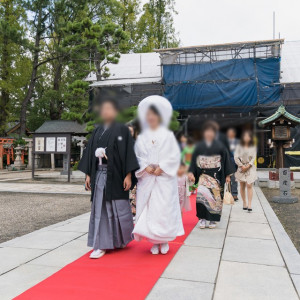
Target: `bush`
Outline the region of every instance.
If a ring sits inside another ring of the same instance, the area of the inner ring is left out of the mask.
[[[76,161],[73,166],[72,169],[74,171],[78,170],[79,161]]]
[[[13,141],[13,146],[14,148],[18,146],[18,145],[23,146],[27,145],[26,144],[26,141],[21,138],[19,139],[17,139]]]

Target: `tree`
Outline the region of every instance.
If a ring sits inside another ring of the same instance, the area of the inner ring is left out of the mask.
[[[88,121],[89,117],[87,112],[90,87],[85,79],[90,72],[95,72],[98,80],[102,80],[110,75],[107,65],[111,63],[117,64],[121,53],[151,51],[155,48],[175,45],[177,41],[173,26],[174,0],[149,0],[141,10],[140,0],[10,0],[0,0],[0,133],[10,120],[20,120],[21,125],[20,136],[24,135],[26,126],[34,130],[44,121],[50,119],[67,119]]]
[[[25,96],[21,104],[20,119],[20,136],[24,135],[26,130],[26,126],[27,108],[30,101],[33,95],[37,79],[38,79],[38,71],[39,67],[49,61],[50,61],[56,58],[46,58],[41,60],[42,48],[44,45],[43,41],[49,25],[50,7],[50,0],[32,0],[34,1],[29,1],[25,4],[29,10],[30,9],[33,14],[33,18],[30,23],[31,31],[33,35],[34,41],[30,46],[29,50],[31,51],[32,59],[32,67],[30,79],[26,92]]]
[[[176,47],[179,45],[179,41],[177,37],[173,23],[174,23],[173,15],[176,13],[175,8],[175,0],[149,0],[143,7],[143,13],[140,19],[138,24],[139,36],[139,52],[150,52],[154,49],[159,49],[163,48]]]
[[[70,33],[69,37],[65,41],[65,47],[70,50],[71,60],[76,61],[90,61],[95,68],[96,76],[99,81],[109,76],[109,71],[106,65],[110,63],[116,64],[119,60],[121,50],[126,47],[126,43],[128,39],[128,35],[123,31],[121,27],[112,22],[101,24],[98,22],[94,24],[90,18],[84,18],[83,20],[69,23],[67,29]]]
[[[8,122],[10,101],[13,99],[17,89],[20,88],[20,81],[26,77],[22,69],[18,69],[18,62],[22,62],[21,56],[23,48],[22,48],[24,29],[23,31],[22,23],[24,16],[24,9],[18,5],[17,0],[4,0],[0,2],[0,80],[0,136],[4,133],[7,122]]]
[[[138,35],[138,17],[141,12],[141,8],[140,7],[141,3],[140,0],[120,0],[119,3],[119,9],[118,14],[119,18],[118,23],[121,27],[123,31],[129,34],[128,47],[129,48],[125,50],[132,51],[136,51],[137,49]]]
[[[68,23],[77,21],[88,16],[88,0],[76,0],[72,1],[66,0],[58,0],[54,2],[50,17],[51,21],[47,42],[47,47],[48,55],[56,58],[48,63],[49,69],[50,85],[44,96],[49,102],[49,115],[50,119],[55,120],[60,119],[67,108],[66,105],[67,99],[70,94],[70,90],[74,81],[80,80],[86,77],[89,71],[88,68],[88,62],[77,62],[73,64],[70,55],[70,49],[67,49],[64,45],[65,40],[69,38],[69,33],[66,29]],[[81,103],[80,98],[75,99],[75,103]],[[74,70],[74,66],[76,66],[76,70]],[[76,92],[76,96],[78,96],[78,92]]]

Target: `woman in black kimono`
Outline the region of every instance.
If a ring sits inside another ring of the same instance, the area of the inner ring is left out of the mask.
[[[88,236],[88,246],[94,249],[89,258],[99,258],[104,255],[106,250],[125,247],[132,239],[133,222],[129,200],[129,190],[132,184],[131,174],[140,167],[139,166],[134,152],[133,139],[128,128],[124,125],[115,122],[118,112],[117,103],[112,100],[102,101],[100,114],[103,124],[96,128],[92,134],[78,167],[78,169],[86,174],[86,180],[85,185],[87,189],[92,191],[91,200],[92,202]]]
[[[222,210],[223,189],[225,182],[230,183],[230,176],[234,171],[229,155],[228,151],[220,141],[216,140],[217,129],[213,122],[208,122],[204,125],[203,132],[203,141],[196,145],[189,170],[189,174],[188,176],[190,181],[198,183],[198,189],[196,201],[197,215],[200,221],[200,228],[204,229],[206,226],[206,221],[210,221],[209,228],[216,228],[216,222],[220,221]]]

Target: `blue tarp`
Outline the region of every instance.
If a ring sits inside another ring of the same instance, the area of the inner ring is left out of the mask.
[[[279,83],[280,71],[280,58],[254,59],[248,59],[236,59],[211,63],[206,63],[179,65],[163,65],[164,95],[171,103],[175,110],[180,110],[199,109],[217,107],[227,107],[242,108],[260,105],[266,105],[280,100],[280,87]]]

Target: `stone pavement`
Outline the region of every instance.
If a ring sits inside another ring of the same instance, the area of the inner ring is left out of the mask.
[[[299,299],[300,287],[300,256],[259,188],[255,188],[253,208],[253,213],[250,214],[242,210],[241,200],[232,207],[224,206],[223,216],[218,228],[213,230],[208,229],[202,230],[196,227],[188,237],[148,296],[147,300],[158,299],[186,300],[200,299],[229,300],[268,299],[293,300]],[[74,260],[78,258],[89,250],[86,246],[86,234],[88,223],[88,213],[84,215],[59,223],[7,242],[0,244],[0,300],[10,299],[44,279]]]
[[[0,300],[8,300],[13,298],[59,270],[66,265],[77,259],[89,251],[89,249],[86,245],[87,241],[86,233],[88,227],[89,213],[87,213],[60,223],[35,231],[31,233],[0,244]]]
[[[148,300],[157,299],[174,299],[183,300],[187,299],[242,300],[251,299],[290,300],[299,299],[300,289],[300,256],[296,249],[287,235],[266,199],[258,186],[254,192],[253,207],[253,212],[249,213],[242,210],[242,200],[238,201],[234,206],[224,206],[222,218],[218,228],[213,230],[208,229],[202,230],[196,227],[191,233],[185,242],[148,296]]]

